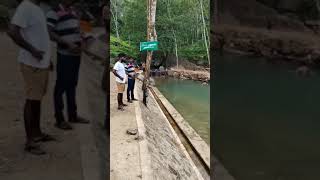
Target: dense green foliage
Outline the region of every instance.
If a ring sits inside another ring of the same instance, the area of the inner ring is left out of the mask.
[[[186,46],[180,49],[180,52],[182,57],[191,61],[195,63],[199,63],[197,61],[202,59],[206,59],[206,55],[207,56],[205,48],[204,49],[203,44],[198,43],[190,46]]]
[[[309,19],[314,20],[316,20],[320,18],[320,13],[318,8],[317,10],[317,6],[315,2],[316,1],[305,0],[301,2],[299,8],[297,8],[297,12],[300,18],[304,21]]]
[[[13,8],[17,6],[18,2],[19,1],[13,0],[0,0],[0,5],[4,6],[8,8]]]
[[[209,41],[208,35],[209,25],[209,0],[177,0],[173,1],[167,0],[162,0],[157,2],[156,23],[156,31],[158,36],[159,46],[159,52],[157,56],[161,55],[162,57],[156,57],[162,59],[165,57],[172,57],[164,60],[176,61],[176,48],[177,46],[178,60],[182,59],[197,62],[201,61],[207,63],[208,63],[207,52],[205,44],[205,38]],[[111,20],[112,34],[120,39],[127,41],[135,50],[139,51],[139,43],[143,41],[147,41],[147,1],[119,0],[111,0],[112,6],[111,4],[112,15]],[[204,15],[205,27],[203,22],[200,2],[202,2]],[[111,48],[111,53],[114,55],[116,50]],[[206,28],[204,32],[204,27]]]
[[[16,6],[16,2],[13,0],[0,0],[0,28],[2,29],[7,27],[10,17],[9,12],[10,8],[14,8],[12,7]]]
[[[129,44],[129,43],[120,39],[119,39],[112,35],[110,38],[110,43],[112,51],[111,52],[111,58],[116,58],[119,53],[123,53],[128,54],[134,57],[135,58],[139,57],[137,56],[138,48]]]
[[[4,19],[10,18],[9,17],[9,8],[5,6],[0,4],[0,16],[1,20]]]

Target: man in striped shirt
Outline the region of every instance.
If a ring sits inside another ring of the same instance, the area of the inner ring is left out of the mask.
[[[136,76],[135,69],[134,59],[131,57],[129,57],[129,62],[126,67],[127,75],[128,73],[128,80],[127,95],[127,99],[129,103],[132,103],[132,101],[136,101],[136,99],[134,97],[134,92],[135,80]]]
[[[52,10],[47,13],[47,18],[48,28],[50,33],[51,39],[57,43],[57,65],[56,69],[57,73],[56,83],[54,93],[55,116],[56,120],[56,127],[64,130],[68,130],[73,129],[71,125],[65,121],[63,113],[64,106],[63,101],[63,94],[66,93],[66,97],[68,109],[68,116],[69,122],[74,123],[88,123],[90,122],[79,117],[77,113],[76,96],[76,88],[78,81],[79,72],[81,57],[81,50],[83,42],[81,35],[80,28],[80,19],[77,13],[72,6],[76,1],[74,0],[62,0],[58,7]]]

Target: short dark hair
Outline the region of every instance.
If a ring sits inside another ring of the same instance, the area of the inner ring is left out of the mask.
[[[118,58],[125,57],[126,57],[126,54],[122,53],[119,53],[118,56]]]
[[[309,65],[308,62],[304,61],[301,61],[300,64],[302,66],[308,66]]]

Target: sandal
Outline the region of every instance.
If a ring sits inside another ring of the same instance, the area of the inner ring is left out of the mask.
[[[34,142],[38,143],[39,142],[46,142],[53,141],[57,141],[57,139],[50,135],[46,134],[42,134],[42,136],[34,139]]]
[[[55,126],[60,129],[65,130],[72,130],[73,129],[71,125],[68,123],[64,121],[60,123],[56,123]]]
[[[34,155],[45,155],[46,153],[45,151],[40,148],[40,146],[32,143],[30,144],[26,144],[25,149],[25,151]]]
[[[74,123],[89,124],[90,122],[90,121],[80,117],[76,117],[78,118],[70,119],[69,121],[70,123]]]

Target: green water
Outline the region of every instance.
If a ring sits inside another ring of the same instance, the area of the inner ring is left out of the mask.
[[[188,80],[181,80],[170,78],[163,79],[159,77],[156,81],[156,85],[159,90],[170,102],[176,109],[185,119],[197,132],[209,145],[210,139],[210,130],[209,126],[210,116],[210,85],[203,85],[199,82]]]
[[[320,73],[316,73],[312,78],[305,78],[297,77],[294,72],[296,66],[285,64],[276,64],[268,63],[265,59],[234,55],[216,56],[215,61],[214,87],[211,93],[213,99],[212,103],[213,117],[212,142],[214,149],[214,154],[237,180],[320,180]]]

